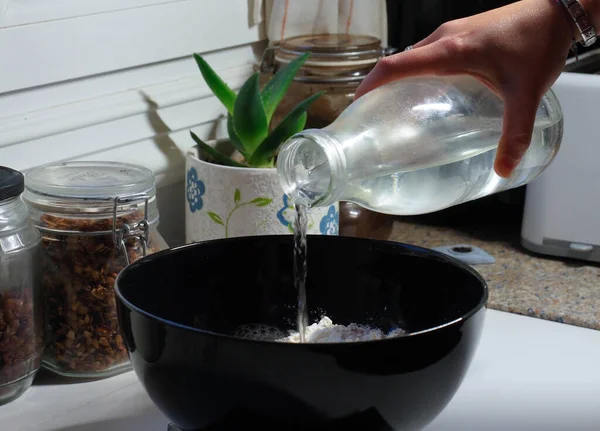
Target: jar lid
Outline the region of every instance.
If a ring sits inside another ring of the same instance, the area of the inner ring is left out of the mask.
[[[330,83],[359,81],[364,78],[384,54],[380,39],[372,36],[351,34],[323,34],[319,35],[306,35],[289,38],[284,40],[273,49],[273,61],[281,65],[289,63],[294,59],[307,52],[311,54],[293,79],[297,81],[322,82]],[[264,65],[265,70],[269,69],[268,65]]]
[[[0,166],[0,202],[9,199],[19,196],[24,190],[24,178],[21,172],[7,167]]]
[[[381,52],[381,40],[375,37],[366,35],[344,34],[322,34],[320,35],[306,35],[289,38],[281,42],[279,49],[283,52],[300,55],[308,51],[312,52],[311,57],[340,57],[357,56],[369,54],[379,55]]]
[[[117,162],[64,162],[55,164],[41,166],[27,171],[25,175],[25,186],[29,192],[50,197],[68,199],[113,199],[117,197],[143,193],[151,193],[155,187],[154,175],[151,170],[137,165]]]

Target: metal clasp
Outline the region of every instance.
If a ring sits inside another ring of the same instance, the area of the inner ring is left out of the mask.
[[[148,209],[150,196],[145,193],[134,194],[118,196],[113,200],[113,211],[112,230],[113,242],[115,246],[121,250],[125,258],[126,265],[130,264],[125,242],[127,239],[133,237],[139,239],[142,245],[142,254],[144,258],[147,255],[149,235]],[[131,225],[124,223],[122,227],[117,227],[118,211],[119,205],[134,202],[144,200],[144,215],[143,219]]]

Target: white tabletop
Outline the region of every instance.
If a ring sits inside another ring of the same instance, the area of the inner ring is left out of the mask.
[[[489,310],[480,346],[465,381],[446,410],[425,431],[534,431],[538,430],[589,431],[600,429],[600,332],[537,319]],[[0,408],[0,431],[165,431],[168,421],[152,404],[132,372],[100,381],[80,383],[59,379],[47,373],[42,373],[35,385],[19,399]]]

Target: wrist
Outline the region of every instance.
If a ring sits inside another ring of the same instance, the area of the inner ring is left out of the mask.
[[[539,19],[547,23],[555,30],[553,32],[556,38],[561,41],[561,48],[568,50],[573,44],[574,40],[578,41],[582,39],[575,23],[562,3],[558,0],[527,0],[539,10],[540,14]]]

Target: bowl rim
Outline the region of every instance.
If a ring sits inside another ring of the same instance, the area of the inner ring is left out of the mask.
[[[334,240],[325,238],[336,238],[340,240],[352,242],[374,243],[392,246],[403,249],[417,255],[426,255],[453,265],[465,271],[477,279],[483,290],[481,299],[476,306],[457,318],[449,322],[419,331],[412,332],[395,337],[380,339],[349,342],[296,343],[267,340],[258,340],[196,328],[172,321],[143,310],[125,298],[120,289],[120,281],[129,272],[151,260],[178,253],[190,248],[196,248],[207,244],[267,240],[274,237],[280,240],[287,237],[291,239],[292,235],[263,235],[214,239],[194,242],[162,250],[143,257],[125,267],[118,275],[114,284],[115,297],[126,307],[150,319],[155,320],[167,326],[193,333],[200,333],[206,336],[229,339],[241,342],[257,343],[261,344],[291,346],[328,346],[363,345],[373,343],[391,342],[401,339],[426,335],[447,327],[459,325],[473,316],[486,307],[489,296],[489,285],[479,272],[463,261],[435,250],[410,244],[388,240],[379,240],[355,237],[333,236],[328,236],[309,234],[307,240],[311,238],[321,238],[326,241]]]

